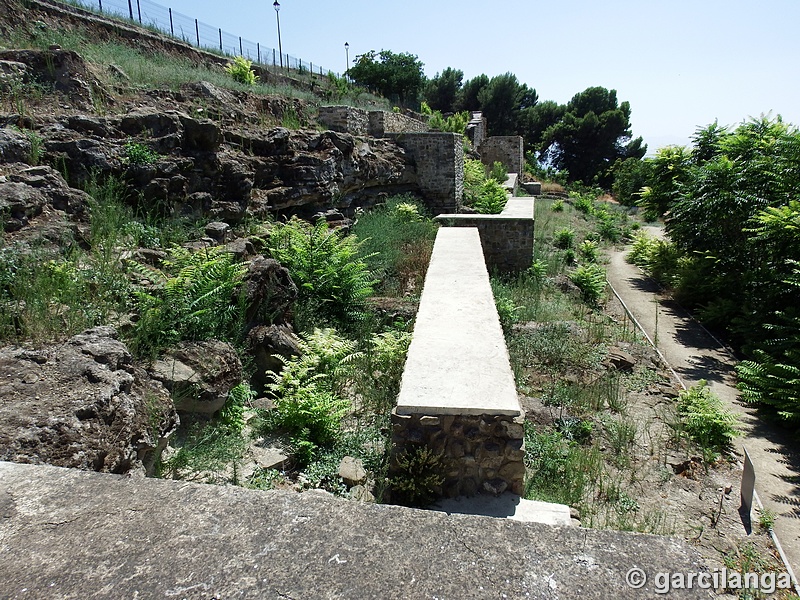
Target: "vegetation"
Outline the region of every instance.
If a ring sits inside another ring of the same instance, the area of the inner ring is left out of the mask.
[[[688,436],[701,448],[706,462],[712,462],[724,453],[729,451],[734,437],[738,434],[737,429],[738,419],[724,407],[723,403],[716,395],[712,393],[705,381],[701,382],[680,394],[677,409],[682,421],[683,427]]]
[[[234,60],[225,67],[226,72],[237,82],[242,84],[251,86],[255,84],[259,79],[252,68],[252,61],[248,60],[241,56],[236,56]]]
[[[731,130],[715,123],[697,130],[691,148],[671,147],[661,149],[652,159],[646,159],[645,182],[637,201],[651,217],[663,215],[670,242],[637,240],[632,257],[671,289],[678,301],[695,309],[702,322],[721,333],[747,357],[737,368],[744,399],[771,409],[783,420],[795,421],[800,413],[800,359],[799,315],[796,305],[800,260],[800,196],[800,131],[780,119],[765,116],[745,122]]]
[[[423,68],[423,63],[419,61],[417,56],[409,53],[395,53],[388,50],[381,50],[380,52],[370,51],[357,57],[354,65],[348,71],[349,76],[358,84],[366,88],[406,107],[419,108],[419,95],[425,83]]]

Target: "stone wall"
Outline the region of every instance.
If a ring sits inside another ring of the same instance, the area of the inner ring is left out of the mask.
[[[524,163],[523,138],[519,136],[495,136],[486,138],[479,147],[479,152],[481,156],[481,160],[485,165],[490,166],[495,162],[501,162],[509,173],[523,173]]]
[[[410,450],[416,447],[427,447],[441,456],[441,476],[445,479],[437,492],[441,497],[471,496],[483,492],[497,494],[508,491],[519,495],[523,494],[525,469],[523,440],[524,436],[523,416],[514,417],[503,415],[425,415],[421,414],[401,415],[394,411],[392,415],[393,431],[392,445],[396,452],[400,449]]]
[[[321,124],[333,131],[355,135],[363,136],[368,134],[369,128],[369,116],[367,112],[361,109],[347,106],[320,106],[318,119]]]
[[[475,149],[479,148],[486,138],[488,128],[487,125],[487,119],[483,116],[481,112],[471,112],[471,119],[467,126],[465,133]]]
[[[419,189],[428,208],[434,214],[455,212],[460,208],[464,187],[464,169],[463,136],[451,133],[405,133],[388,135],[409,154],[416,166]]]
[[[507,490],[521,495],[524,480],[523,419],[503,333],[497,313],[477,230],[465,228],[439,228],[423,290],[397,402],[393,415],[392,469],[398,471],[397,457],[416,448],[427,447],[442,457],[437,471],[443,482],[436,491],[443,496],[472,495],[481,491],[497,493]]]
[[[420,133],[429,131],[428,123],[398,113],[382,111],[369,111],[369,136],[381,138],[386,137],[387,134],[406,133]]]
[[[462,227],[474,227],[478,229],[482,248],[487,267],[490,271],[513,272],[522,271],[530,267],[533,259],[534,227],[533,198],[510,198],[503,212],[497,215],[465,214],[441,214],[436,219],[449,226]]]

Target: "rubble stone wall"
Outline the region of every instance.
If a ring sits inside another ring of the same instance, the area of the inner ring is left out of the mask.
[[[490,166],[495,162],[501,162],[509,173],[515,173],[522,174],[524,169],[524,161],[523,138],[519,136],[493,136],[485,139],[479,147],[479,152],[481,156],[481,160],[485,165]]]

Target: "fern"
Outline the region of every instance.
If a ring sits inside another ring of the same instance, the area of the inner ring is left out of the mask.
[[[155,356],[159,351],[182,340],[200,340],[214,338],[234,342],[238,341],[241,332],[244,310],[243,299],[237,292],[245,272],[245,266],[236,262],[232,254],[216,249],[198,252],[192,252],[182,247],[172,247],[169,259],[164,261],[164,270],[174,273],[172,277],[163,273],[159,276],[145,267],[133,267],[141,274],[157,282],[155,288],[148,292],[138,291],[136,297],[140,316],[136,326],[132,347],[137,354]]]
[[[315,226],[293,217],[288,223],[272,230],[269,241],[269,248],[272,256],[288,269],[299,290],[298,300],[309,314],[322,321],[345,326],[351,325],[353,321],[361,321],[366,315],[366,300],[373,292],[375,280],[369,270],[366,262],[371,256],[360,256],[360,244],[354,236],[346,236],[335,230],[329,230],[327,223],[321,219]]]

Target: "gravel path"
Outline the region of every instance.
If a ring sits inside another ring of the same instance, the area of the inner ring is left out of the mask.
[[[742,422],[742,436],[736,440],[737,449],[746,448],[755,467],[757,493],[763,505],[777,513],[774,529],[786,556],[795,573],[800,572],[800,455],[795,442],[783,431],[758,418],[754,409],[739,402],[734,369],[737,360],[726,348],[700,325],[678,304],[662,294],[654,281],[643,274],[639,268],[626,262],[627,251],[619,250],[611,253],[608,269],[608,280],[661,352],[680,380],[688,387],[703,379],[707,380],[711,389],[739,415]],[[662,235],[659,228],[646,228],[651,235]],[[752,516],[754,523],[758,523],[758,515],[755,509]]]

